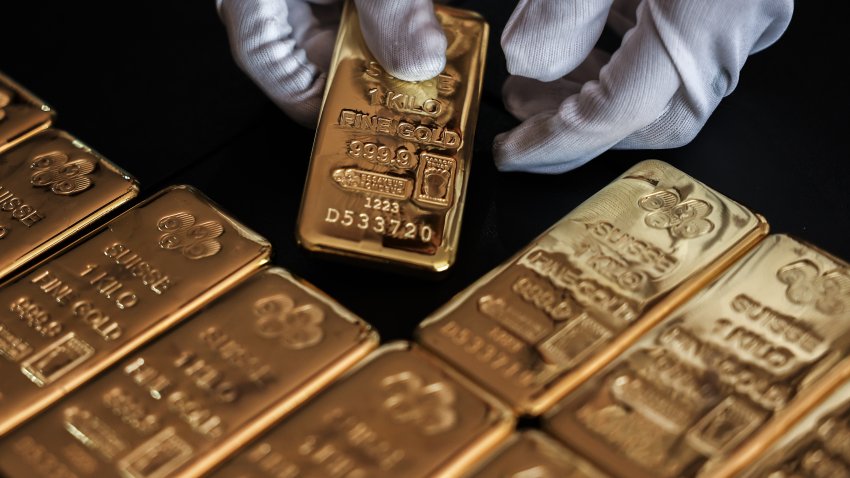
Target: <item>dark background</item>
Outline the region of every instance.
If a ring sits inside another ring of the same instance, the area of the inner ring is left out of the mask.
[[[237,217],[273,242],[275,262],[312,282],[377,327],[384,339],[407,338],[421,319],[505,259],[638,160],[654,157],[668,161],[696,178],[767,217],[773,232],[789,233],[850,259],[848,216],[849,197],[847,139],[850,134],[848,80],[839,72],[846,61],[846,16],[817,2],[799,1],[790,28],[776,45],[748,60],[736,91],[724,100],[692,145],[670,151],[608,152],[579,170],[556,176],[497,173],[490,153],[493,136],[518,124],[501,105],[500,86],[506,74],[498,39],[515,2],[469,0],[452,3],[484,13],[492,28],[486,75],[458,260],[448,278],[435,282],[323,260],[297,248],[293,232],[314,133],[291,122],[235,66],[212,0],[163,2],[17,2],[13,12],[5,3],[0,11],[0,68],[59,111],[58,124],[139,178],[144,198],[170,183],[194,184]]]

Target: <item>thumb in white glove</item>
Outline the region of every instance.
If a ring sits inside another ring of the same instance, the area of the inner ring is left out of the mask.
[[[507,109],[524,122],[515,129],[497,136],[494,145],[495,162],[499,170],[558,173],[576,168],[610,148],[625,149],[673,148],[689,143],[700,130],[723,97],[733,92],[746,58],[776,41],[788,26],[793,10],[793,0],[521,0],[501,36],[509,70],[514,76],[507,80],[502,90]],[[620,48],[611,56],[593,48],[607,22],[616,32],[625,34]]]
[[[315,127],[339,20],[340,9],[339,0],[217,0],[219,13],[226,27],[233,54],[237,63],[284,112],[303,125]],[[433,78],[445,68],[446,39],[434,13],[432,0],[355,0],[365,41],[376,58],[389,73],[402,80],[415,81]]]

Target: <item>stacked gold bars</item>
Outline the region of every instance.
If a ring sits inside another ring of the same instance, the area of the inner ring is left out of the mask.
[[[850,476],[850,265],[787,235],[768,236],[764,219],[667,164],[650,160],[635,165],[502,265],[465,290],[419,325],[416,343],[379,344],[373,328],[322,293],[280,268],[268,267],[270,244],[188,185],[167,188],[36,264],[21,267],[138,194],[132,177],[66,133],[50,129],[52,110],[7,78],[0,76],[0,245],[5,243],[0,306],[0,477],[162,476],[271,477],[530,477]],[[439,270],[453,259],[468,161],[486,23],[466,12],[438,6],[438,16],[458,54],[434,84],[410,85],[388,77],[372,85],[367,77],[378,68],[359,36],[355,12],[349,7],[343,22],[301,217],[303,237],[306,207],[335,208],[333,201],[377,207],[394,183],[348,175],[364,165],[334,164],[334,153],[375,163],[401,159],[397,151],[410,151],[408,172],[373,167],[367,174],[407,178],[406,202],[380,204],[381,211],[433,225],[428,247],[398,247],[400,238],[387,234],[334,237],[333,227],[353,226],[360,216],[342,206],[338,220],[310,229],[336,253]],[[339,131],[350,131],[349,114],[335,110],[346,94],[360,100],[389,85],[408,100],[380,100],[377,116],[393,109],[403,120],[433,112],[423,126],[445,128],[441,142],[415,148],[406,142],[384,157],[373,133],[360,132],[340,144]],[[519,416],[541,417],[542,429],[515,430]],[[428,177],[448,164],[449,184]],[[439,88],[448,78],[457,79],[455,96]],[[452,163],[450,124],[460,129]],[[433,87],[458,102],[443,103],[427,89]],[[408,93],[421,85],[425,96]]]

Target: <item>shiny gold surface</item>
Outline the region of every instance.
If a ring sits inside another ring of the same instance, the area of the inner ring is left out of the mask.
[[[508,262],[483,277],[420,325],[417,339],[522,413],[540,414],[614,358],[677,305],[698,290],[767,233],[763,219],[660,160],[640,162],[572,212]]]
[[[474,387],[430,355],[410,344],[398,343],[382,347],[350,374],[304,406],[260,439],[246,448],[213,475],[217,477],[308,477],[355,478],[456,476],[509,435],[514,422],[507,410],[496,402],[474,391]]]
[[[638,477],[709,476],[733,476],[745,462],[776,439],[793,421],[831,389],[837,372],[846,378],[847,366],[842,360],[850,351],[850,272],[847,264],[786,236],[776,235],[768,238],[704,290],[672,314],[594,378],[565,399],[547,420],[547,429],[600,466],[619,476]]]
[[[300,242],[306,249],[433,271],[444,271],[452,265],[456,254],[483,73],[488,27],[481,17],[471,12],[440,6],[436,7],[437,17],[444,28],[448,41],[446,70],[434,79],[420,82],[404,82],[387,74],[369,52],[362,38],[353,2],[349,2],[343,14],[299,217],[297,233]]]
[[[592,465],[563,446],[539,431],[530,430],[515,434],[499,452],[474,472],[469,474],[466,478],[604,478],[608,475],[603,474]]]
[[[850,478],[850,382],[846,382],[827,398],[789,431],[758,461],[741,475],[745,478],[785,478],[800,477],[823,478]]]
[[[0,153],[11,146],[46,128],[51,124],[54,115],[51,109],[39,99],[6,76],[0,73]]]
[[[5,283],[0,292],[0,436],[39,412],[140,345],[168,328],[254,271],[269,259],[270,247],[265,240],[238,223],[195,190],[183,186],[169,188],[104,225],[79,241]]]
[[[51,129],[40,133],[14,148],[0,154],[0,279],[8,274],[134,197],[139,193],[136,181],[125,172],[67,133]]]
[[[322,294],[298,282],[283,269],[270,269],[245,281],[218,301],[143,349],[125,358],[120,365],[81,387],[62,402],[21,427],[0,442],[0,474],[10,477],[53,476],[53,471],[61,466],[80,476],[199,476],[325,385],[376,347],[378,338],[371,328]],[[51,467],[42,467],[43,460],[32,460],[34,449],[54,458]]]

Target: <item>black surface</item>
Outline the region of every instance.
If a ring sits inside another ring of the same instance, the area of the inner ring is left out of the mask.
[[[494,135],[517,124],[501,105],[500,90],[505,71],[498,37],[514,3],[483,0],[453,2],[484,13],[493,29],[458,262],[446,280],[433,282],[321,260],[298,249],[293,234],[313,133],[292,123],[235,67],[212,0],[181,2],[19,2],[12,13],[4,7],[0,31],[0,68],[40,96],[59,112],[58,126],[73,133],[140,179],[144,198],[169,183],[194,184],[251,227],[271,239],[275,249],[274,262],[311,281],[377,327],[384,339],[406,338],[421,319],[521,247],[635,162],[652,157],[666,160],[723,193],[767,216],[773,231],[790,233],[850,259],[847,137],[849,133],[847,80],[840,72],[846,57],[845,16],[814,2],[799,2],[791,27],[777,44],[747,61],[737,90],[723,102],[695,141],[684,148],[665,151],[609,152],[574,172],[556,176],[497,173],[493,165],[490,147]],[[271,173],[274,166],[283,166],[284,174]]]

